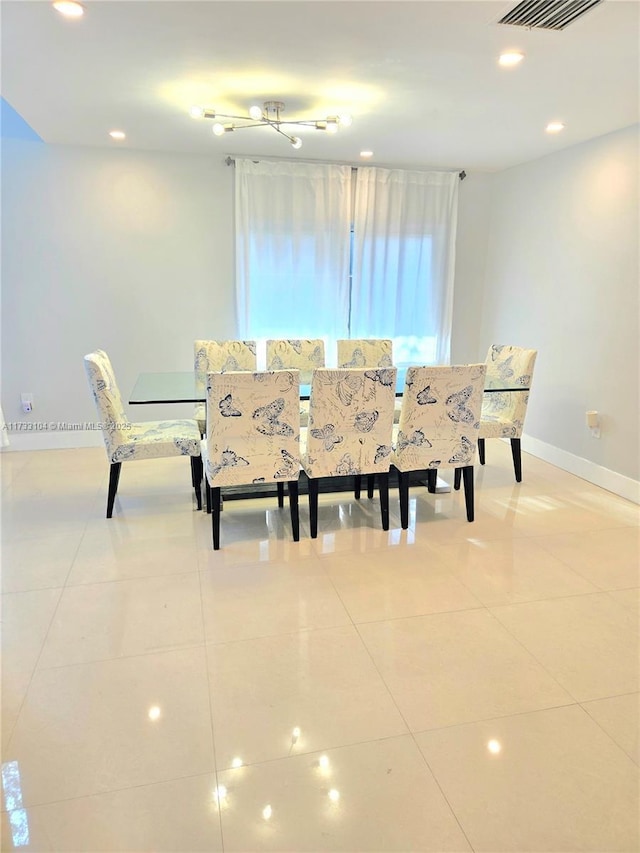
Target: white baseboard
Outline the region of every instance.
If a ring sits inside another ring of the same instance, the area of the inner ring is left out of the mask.
[[[522,450],[581,478],[635,503],[640,505],[640,482],[603,467],[592,462],[527,435],[522,436]]]
[[[533,437],[522,435],[522,450],[596,485],[635,503],[640,505],[640,482],[605,468]],[[10,444],[1,448],[2,452],[104,447],[101,433],[97,431],[61,431],[56,432],[10,433],[9,438]]]
[[[65,449],[96,447],[104,447],[104,444],[101,431],[93,430],[80,430],[76,431],[62,431],[56,432],[44,431],[9,433],[9,444],[1,448],[2,452]]]

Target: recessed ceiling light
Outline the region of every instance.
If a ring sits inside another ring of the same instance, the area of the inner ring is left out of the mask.
[[[114,130],[109,133],[109,134],[112,139],[117,140],[123,140],[126,138],[126,134],[122,131],[118,130]]]
[[[53,7],[59,12],[66,17],[76,18],[81,17],[84,13],[84,9],[82,5],[74,0],[57,0],[53,3]]]
[[[563,130],[565,126],[562,122],[550,122],[546,127],[546,133],[557,133]]]
[[[369,158],[373,156],[373,151],[367,150],[360,152],[360,156],[363,158]]]
[[[524,54],[518,51],[508,51],[501,54],[498,61],[501,66],[514,66],[520,63],[524,58]]]

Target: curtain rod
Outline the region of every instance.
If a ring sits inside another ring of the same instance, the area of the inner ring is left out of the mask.
[[[227,166],[235,165],[235,157],[228,155],[224,161]],[[458,174],[460,180],[463,181],[467,176],[465,171],[461,170]],[[270,162],[298,162],[296,161],[292,161],[283,158],[280,160],[274,159]],[[254,160],[250,157],[245,159],[252,159],[254,163],[260,162],[260,160]],[[356,166],[352,166],[352,168],[359,168]],[[427,171],[440,171],[438,170],[432,170]],[[447,170],[443,170],[444,172],[449,171]],[[313,161],[305,161],[308,162],[313,162]],[[314,161],[317,162],[321,161]]]

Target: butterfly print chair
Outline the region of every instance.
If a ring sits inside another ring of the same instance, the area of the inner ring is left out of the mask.
[[[220,506],[221,488],[228,486],[249,485],[261,483],[288,483],[291,521],[294,541],[299,541],[298,482],[300,470],[299,377],[297,371],[276,371],[272,372],[247,372],[209,373],[207,377],[207,438],[202,447],[207,481],[207,509],[211,508],[214,551],[220,548]]]
[[[106,517],[111,519],[119,480],[122,462],[174,456],[189,456],[191,461],[192,483],[196,497],[198,509],[201,509],[202,461],[200,451],[200,433],[195,420],[152,421],[131,423],[126,416],[110,360],[104,351],[99,350],[84,356],[84,364],[102,428],[105,445],[110,465],[110,474]]]
[[[266,361],[268,370],[288,369],[295,369],[299,370],[301,384],[310,386],[313,369],[325,367],[325,348],[323,339],[281,339],[277,340],[266,340]],[[308,422],[309,400],[300,400],[300,408],[301,426],[306,426]]]
[[[471,522],[474,518],[473,466],[476,451],[486,368],[484,364],[445,367],[410,367],[407,371],[397,434],[391,461],[398,471],[401,519],[402,528],[407,530],[409,513],[409,474],[413,471],[428,471],[428,480],[434,483],[438,468],[460,468],[464,479],[467,519]]]
[[[339,368],[381,368],[393,366],[392,343],[391,339],[338,339],[337,344],[337,363]]]
[[[389,530],[389,509],[388,482],[397,369],[362,369],[318,369],[313,374],[310,397],[309,426],[303,432],[304,444],[302,456],[302,466],[308,478],[311,537],[317,538],[318,516],[318,484],[321,477],[355,476],[357,484],[361,475],[378,475],[382,526],[384,530]]]
[[[194,345],[194,371],[204,379],[204,375],[210,372],[247,371],[255,371],[257,368],[256,341],[228,340],[224,341],[212,340],[195,340]],[[201,435],[204,435],[206,427],[205,418],[205,403],[197,403],[194,416],[197,420],[201,431]]]
[[[490,438],[510,438],[516,483],[522,481],[521,449],[521,438],[529,397],[529,390],[485,393],[483,400],[478,447],[480,465],[485,465],[485,439]],[[494,345],[489,348],[486,363],[487,369],[485,387],[490,388],[499,388],[504,387],[530,389],[537,354],[537,350],[525,349],[516,346]]]

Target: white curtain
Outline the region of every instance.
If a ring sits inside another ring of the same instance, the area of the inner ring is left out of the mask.
[[[358,167],[355,194],[353,270],[350,337],[383,337],[394,339],[394,363],[449,363],[453,299],[453,288],[459,176],[455,173],[388,170],[371,167]]]
[[[236,272],[238,331],[242,338],[340,338],[348,335],[351,169],[347,166],[277,161],[254,162],[248,159],[237,159],[235,164]]]

